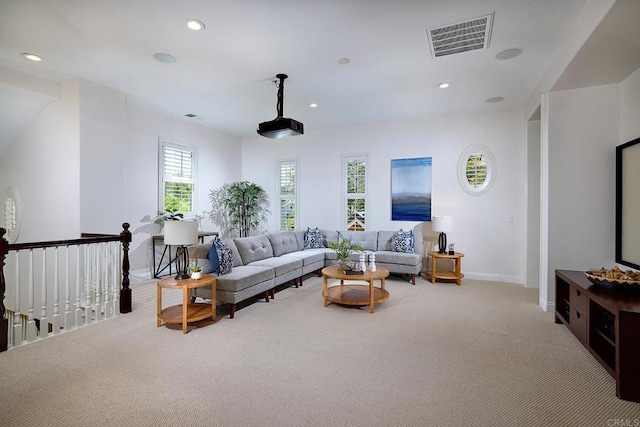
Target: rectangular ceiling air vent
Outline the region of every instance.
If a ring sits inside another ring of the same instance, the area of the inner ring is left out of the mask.
[[[480,49],[485,49],[489,47],[494,14],[492,14],[453,24],[426,30],[432,55],[434,58]]]

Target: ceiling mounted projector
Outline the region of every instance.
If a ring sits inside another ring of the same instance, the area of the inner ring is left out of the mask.
[[[290,136],[300,135],[304,134],[304,124],[293,119],[283,117],[284,80],[288,77],[286,74],[277,74],[276,76],[279,80],[277,98],[277,115],[276,119],[269,121],[260,123],[257,130],[258,134],[270,138],[277,139]]]

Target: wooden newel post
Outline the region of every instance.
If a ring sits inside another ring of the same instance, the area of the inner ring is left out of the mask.
[[[122,223],[123,230],[120,234],[120,239],[123,249],[122,272],[123,276],[122,283],[122,288],[120,294],[120,313],[128,313],[132,311],[132,293],[130,288],[129,271],[130,267],[129,258],[129,248],[132,238],[131,232],[129,231],[130,223]]]
[[[8,320],[6,317],[6,311],[4,303],[6,288],[4,273],[5,258],[8,253],[8,241],[4,238],[6,231],[4,228],[0,228],[0,352],[5,352],[8,348]]]

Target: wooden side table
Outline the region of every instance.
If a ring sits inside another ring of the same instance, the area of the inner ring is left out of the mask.
[[[200,280],[190,279],[177,280],[173,277],[166,278],[157,282],[157,328],[163,323],[182,323],[183,334],[187,334],[187,324],[210,317],[214,322],[216,318],[216,277],[205,273]],[[212,293],[212,301],[211,305],[204,303],[191,303],[190,290],[196,288],[210,285]],[[172,306],[162,309],[162,289],[182,290],[183,295],[182,300],[182,304]]]
[[[445,279],[454,280],[459,287],[464,276],[461,272],[461,259],[465,255],[456,251],[452,256],[447,253],[432,252],[428,252],[428,254],[431,258],[431,270],[429,274],[433,284],[435,285],[436,279]],[[437,259],[453,259],[455,266],[455,271],[437,270],[436,267],[436,263]]]

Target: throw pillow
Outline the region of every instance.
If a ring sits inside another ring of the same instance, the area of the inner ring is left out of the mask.
[[[317,227],[315,229],[307,228],[307,231],[305,235],[305,244],[304,249],[320,248],[324,248],[324,239],[322,234]]]
[[[395,233],[392,244],[392,251],[396,252],[409,253],[414,253],[414,236],[413,231],[408,231],[406,232],[401,229]]]
[[[209,251],[208,257],[212,268],[212,272],[214,272],[219,275],[220,273],[220,264],[217,249],[213,242]]]
[[[225,243],[218,239],[214,239],[213,245],[216,249],[219,262],[219,267],[217,272],[219,276],[232,272],[233,262],[233,256],[231,248]]]
[[[226,274],[232,271],[233,261],[233,256],[231,248],[225,243],[218,238],[214,238],[209,254],[209,260],[212,267],[212,271],[216,273],[218,276]]]

